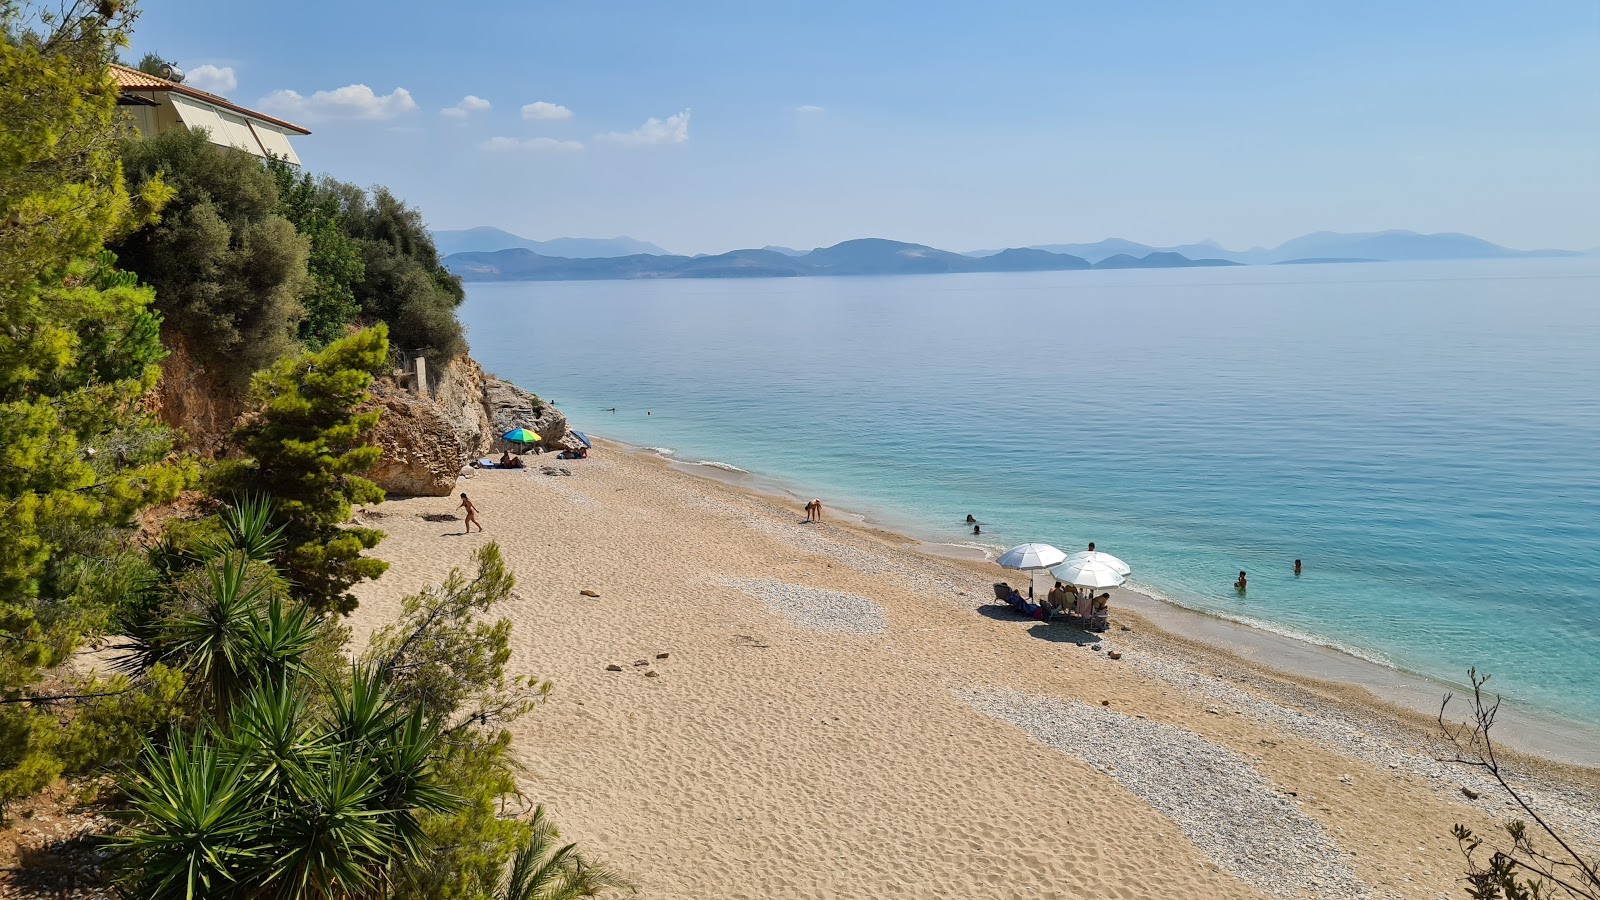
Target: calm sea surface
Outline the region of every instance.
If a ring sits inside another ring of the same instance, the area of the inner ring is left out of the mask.
[[[1043,540],[1073,551],[1091,540],[1131,562],[1139,585],[1183,605],[1325,643],[1392,666],[1458,683],[1475,664],[1510,698],[1578,720],[1600,724],[1600,259],[845,278],[471,284],[463,311],[476,357],[489,369],[557,403],[580,429],[754,472],[931,539],[964,542],[968,512],[983,522],[987,545]],[[1247,597],[1230,587],[1240,569],[1250,571]]]

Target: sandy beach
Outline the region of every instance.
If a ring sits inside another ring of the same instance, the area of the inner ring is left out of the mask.
[[[1485,831],[1510,809],[1479,774],[1442,761],[1425,715],[1382,703],[1360,688],[1299,679],[1164,630],[1114,599],[1111,631],[1102,635],[1021,619],[994,606],[989,585],[1004,574],[993,565],[926,552],[919,541],[831,517],[809,526],[798,506],[680,470],[652,455],[604,443],[588,461],[530,457],[530,470],[481,472],[459,483],[479,507],[488,532],[462,536],[459,524],[422,518],[454,510],[454,498],[397,499],[358,514],[388,533],[375,553],[393,564],[380,581],[361,586],[352,624],[357,641],[397,612],[402,597],[436,581],[488,540],[499,543],[519,582],[502,614],[515,622],[513,670],[553,681],[551,699],[515,727],[526,795],[551,807],[567,838],[618,867],[650,898],[1458,897],[1461,859],[1449,829],[1457,822]],[[1600,833],[1595,771],[1530,760],[1522,763],[1541,809],[1592,844]],[[571,476],[542,475],[541,465],[563,466]]]

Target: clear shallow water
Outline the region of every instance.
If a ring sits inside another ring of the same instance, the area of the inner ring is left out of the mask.
[[[967,541],[966,513],[982,520],[987,544],[1045,540],[1072,551],[1091,540],[1131,562],[1140,585],[1181,604],[1336,646],[1383,663],[1457,683],[1474,664],[1508,697],[1577,720],[1600,724],[1600,260],[1509,261],[853,278],[472,284],[463,311],[476,357],[490,370],[554,401],[581,430],[758,472],[932,539]],[[1247,597],[1230,587],[1240,568],[1251,572]]]

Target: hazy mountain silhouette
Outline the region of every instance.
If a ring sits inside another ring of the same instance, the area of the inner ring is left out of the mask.
[[[564,237],[545,241],[530,240],[492,226],[480,226],[461,230],[447,230],[430,232],[441,256],[464,252],[485,252],[516,248],[528,249],[544,256],[570,258],[605,258],[644,254],[669,255],[668,251],[654,244],[627,237],[605,239]]]
[[[1033,245],[1028,248],[1080,256],[1096,264],[1119,254],[1143,258],[1154,252],[1179,253],[1191,259],[1212,258],[1250,264],[1261,264],[1315,259],[1321,261],[1395,261],[1577,256],[1582,254],[1576,251],[1545,249],[1523,251],[1504,247],[1473,236],[1456,233],[1422,234],[1404,229],[1369,233],[1317,232],[1289,240],[1274,248],[1255,248],[1248,250],[1229,250],[1211,241],[1165,247],[1155,247],[1126,239],[1112,238],[1093,243]],[[973,251],[969,256],[985,257],[997,251]]]
[[[606,258],[561,258],[545,256],[524,248],[451,254],[444,264],[467,280],[587,280],[653,278],[724,278],[928,274],[974,272],[998,272],[1232,265],[1237,263],[1215,259],[1193,260],[1176,253],[1152,253],[1139,257],[1123,253],[1094,266],[1081,257],[1033,249],[1009,249],[980,259],[923,245],[880,239],[858,239],[793,256],[771,249],[748,249],[695,257],[641,254]]]

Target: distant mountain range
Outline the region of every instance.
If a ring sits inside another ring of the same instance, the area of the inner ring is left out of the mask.
[[[551,257],[523,248],[450,254],[443,263],[466,280],[591,280],[657,278],[726,278],[1037,271],[1101,268],[1128,268],[1239,265],[1230,261],[1215,259],[1190,259],[1180,254],[1155,252],[1139,257],[1122,254],[1093,263],[1080,257],[1035,249],[1010,249],[979,258],[920,245],[880,239],[858,239],[792,256],[780,249],[750,249],[693,257],[652,254],[586,259]]]
[[[617,257],[642,254],[669,255],[668,251],[654,244],[625,237],[607,239],[566,237],[543,241],[527,239],[495,227],[481,226],[460,230],[447,230],[430,232],[441,257],[464,252],[480,252],[516,248],[527,249],[545,256],[571,258],[594,258]]]
[[[1157,247],[1117,238],[1113,238],[1090,244],[1054,244],[1036,245],[1030,248],[1078,256],[1095,263],[1121,253],[1141,257],[1153,252],[1170,252],[1192,257],[1207,257],[1247,264],[1302,262],[1406,261],[1581,256],[1579,251],[1545,249],[1524,251],[1507,248],[1470,235],[1455,233],[1424,234],[1403,230],[1365,233],[1318,232],[1292,239],[1274,248],[1256,248],[1241,251],[1229,250],[1211,241],[1167,247]],[[968,256],[985,257],[1000,251],[971,251]]]
[[[685,256],[671,254],[654,244],[624,237],[609,239],[565,238],[536,242],[493,227],[433,232],[446,266],[467,280],[588,280],[654,278],[777,277],[962,272],[1052,271],[1059,270],[1475,259],[1583,256],[1582,252],[1565,250],[1517,250],[1459,233],[1422,234],[1410,231],[1355,233],[1316,232],[1286,242],[1276,247],[1234,251],[1210,241],[1160,248],[1115,237],[1090,244],[1050,244],[1021,248],[955,253],[923,245],[879,239],[860,239],[808,251],[773,245],[712,255]]]

